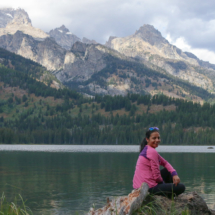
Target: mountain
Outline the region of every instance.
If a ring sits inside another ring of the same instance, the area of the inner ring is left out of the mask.
[[[94,72],[98,72],[103,69],[106,65],[104,61],[105,56],[107,56],[109,51],[119,57],[120,56],[126,60],[126,57],[117,52],[107,48],[99,44],[98,45],[81,43],[82,42],[76,42],[72,47],[70,51],[67,51],[58,44],[54,39],[49,37],[42,41],[35,40],[32,36],[27,35],[20,31],[18,31],[13,35],[8,34],[0,37],[0,47],[15,53],[39,63],[45,67],[49,70],[55,73],[59,79],[63,82],[65,82],[74,78],[78,81],[88,80]]]
[[[63,66],[64,60],[64,56],[66,52],[66,50],[56,43],[54,39],[48,37],[41,41],[35,40],[32,36],[25,34],[21,31],[17,31],[16,33],[12,35],[10,34],[4,35],[0,37],[0,47],[15,53],[39,63],[45,67],[49,70],[54,70],[59,69]]]
[[[0,47],[3,48],[39,63],[49,70],[65,85],[80,92],[92,95],[96,94],[125,95],[129,92],[132,93],[150,94],[163,93],[167,95],[179,98],[186,97],[189,99],[200,101],[203,99],[210,98],[208,92],[200,88],[196,88],[188,83],[184,83],[170,75],[150,69],[137,59],[128,57],[112,49],[100,44],[87,44],[80,42],[76,42],[69,51],[62,48],[54,39],[49,37],[42,41],[36,40],[32,36],[27,35],[20,31],[18,31],[13,35],[8,34],[0,37]]]
[[[8,23],[12,21],[14,16],[15,10],[10,8],[2,8],[4,9],[0,9],[0,28],[4,28],[6,27]]]
[[[49,37],[49,35],[44,32],[40,29],[34,28],[28,15],[23,9],[16,9],[18,10],[10,9],[0,9],[0,26],[1,24],[0,32],[0,36],[10,34],[14,34],[18,31],[22,31],[22,32],[31,36],[35,38],[36,39],[43,39],[47,37]]]
[[[60,81],[50,72],[44,67],[37,63],[31,60],[25,58],[19,55],[17,55],[8,51],[4,49],[0,48],[0,66],[2,69],[2,66],[6,68],[14,70],[20,74],[23,74],[28,76],[53,88],[60,89],[64,88],[64,87]],[[3,78],[1,81],[5,81]],[[24,84],[28,84],[30,83],[26,83]]]
[[[200,145],[205,144],[210,145],[214,144],[215,106],[207,103],[201,105],[197,102],[215,101],[215,96],[206,90],[170,74],[160,67],[140,57],[129,57],[109,47],[99,44],[86,44],[77,40],[68,51],[58,44],[53,37],[37,38],[18,30],[13,34],[7,34],[0,36],[0,59],[0,143],[39,144],[133,144],[141,141],[143,131],[152,125],[159,127],[165,144],[188,144],[192,142]],[[94,95],[89,98],[79,93]],[[3,24],[8,26],[7,19]],[[64,87],[62,83],[68,86]]]
[[[54,28],[56,29],[50,31],[48,34],[55,39],[58,44],[62,47],[67,50],[70,50],[73,44],[78,41],[81,41],[80,38],[79,38],[75,35],[70,32],[63,24],[62,26],[58,28]]]
[[[161,94],[152,96],[137,94],[128,94],[125,96],[102,96],[97,94],[95,97],[87,98],[78,93],[67,88],[59,89],[52,88],[50,84],[41,83],[38,79],[44,72],[45,68],[32,61],[0,48],[0,142],[6,144],[113,144],[136,144],[141,141],[143,131],[152,125],[159,126],[163,142],[168,145],[178,144],[178,145],[194,143],[197,145],[214,145],[215,105],[194,103],[183,99],[177,99],[165,96]],[[107,70],[105,72],[112,72]]]
[[[61,27],[51,30],[48,34],[55,39],[58,44],[63,48],[67,50],[70,50],[73,44],[78,41],[87,44],[96,44],[98,43],[94,40],[90,40],[85,37],[84,36],[82,40],[72,33],[63,25]]]
[[[59,90],[50,87],[50,84],[44,84],[36,79],[43,73],[44,68],[32,61],[4,50],[0,49],[0,142],[6,144],[113,144],[136,144],[141,141],[143,133],[143,128],[145,130],[153,124],[160,128],[163,142],[170,145],[177,144],[177,145],[195,143],[195,145],[214,145],[215,105],[194,103],[183,99],[177,99],[160,95],[153,96],[137,94],[128,94],[125,96],[113,96],[108,95],[104,96],[98,95],[89,99],[74,91],[64,88]]]
[[[215,81],[213,65],[202,61],[190,53],[186,53],[169,43],[153,26],[147,25],[142,26],[135,34],[124,38],[110,37],[109,41],[104,45],[99,44],[95,41],[86,38],[80,39],[69,31],[64,25],[51,31],[47,34],[44,32],[33,27],[27,13],[21,9],[5,9],[1,11],[3,22],[0,32],[4,32],[0,37],[0,47],[39,63],[56,76],[61,83],[66,85],[70,88],[91,95],[99,94],[122,95],[129,93],[150,94],[152,95],[160,93],[170,96],[180,98],[185,98],[197,101],[202,101],[202,99],[213,99],[213,96],[209,93],[214,92],[214,81]],[[9,29],[13,29],[13,33],[9,33]],[[7,15],[11,11],[11,16]]]
[[[106,41],[106,46],[115,50],[127,56],[139,59],[150,63],[159,67],[174,76],[187,81],[205,89],[211,92],[214,92],[214,88],[213,84],[215,81],[215,65],[199,60],[196,56],[191,53],[184,52],[176,47],[170,44],[166,39],[162,37],[161,33],[152,26],[150,25],[144,25],[132,35],[123,38],[115,37],[111,36],[107,42]]]

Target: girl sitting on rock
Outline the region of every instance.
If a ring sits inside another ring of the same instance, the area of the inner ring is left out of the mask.
[[[155,148],[157,148],[161,140],[160,139],[159,129],[156,127],[150,127],[146,133],[146,136],[143,140],[140,146],[140,153],[139,157],[137,161],[135,172],[133,180],[133,188],[136,189],[140,188],[141,184],[145,182],[149,185],[149,192],[152,194],[161,195],[171,197],[173,193],[175,195],[179,195],[185,191],[185,186],[180,183],[180,179],[175,169],[163,158],[159,155]],[[161,171],[159,168],[160,165],[164,167]]]

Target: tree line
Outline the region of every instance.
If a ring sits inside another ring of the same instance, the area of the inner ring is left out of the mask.
[[[208,103],[202,105],[185,100],[172,98],[161,94],[155,96],[136,94],[129,94],[123,96],[96,95],[92,98],[87,98],[76,91],[67,88],[56,90],[35,79],[45,70],[40,65],[16,55],[7,53],[0,50],[0,58],[7,56],[7,60],[0,65],[0,82],[4,83],[3,89],[9,87],[18,87],[25,90],[28,94],[19,98],[13,95],[4,100],[0,100],[0,143],[5,143],[10,144],[14,143],[57,144],[138,144],[143,139],[145,131],[152,126],[156,126],[160,128],[163,144],[194,144],[207,145],[214,144],[215,114],[215,106]],[[107,74],[106,72],[110,73],[117,69],[129,66],[123,61],[121,65],[113,61],[105,70],[92,76],[98,81],[103,81]],[[41,100],[37,105],[30,99],[30,94],[35,94],[36,97],[40,96],[44,98],[49,96],[55,99],[62,99],[63,102],[54,106],[43,105]],[[150,112],[152,105],[159,105],[163,106],[163,110],[155,113]],[[3,114],[5,110],[13,110],[17,110],[14,116],[6,118]],[[141,75],[143,71],[148,72],[147,68],[140,67],[136,63],[132,64]],[[176,110],[166,111],[164,108],[169,105],[174,105]],[[141,105],[147,106],[147,110],[140,113],[139,110]],[[11,69],[7,68],[11,62],[17,69]],[[79,111],[74,115],[70,114],[74,109]],[[115,111],[122,111],[124,114],[116,114]],[[24,112],[20,110],[21,106],[26,108]],[[200,94],[206,93],[198,88]],[[89,105],[91,112],[85,110]],[[151,76],[156,76],[155,72],[151,72]],[[22,68],[24,63],[27,68]],[[205,97],[211,97],[207,93]]]
[[[104,110],[109,114],[106,116],[100,113],[89,115],[85,115],[79,108],[79,112],[75,117],[70,114],[68,108],[62,108],[67,104],[66,99],[64,103],[55,107],[46,106],[46,111],[38,111],[38,107],[33,107],[17,115],[16,119],[8,119],[0,118],[0,123],[1,129],[0,134],[0,142],[5,143],[26,143],[65,144],[137,144],[143,139],[145,132],[149,127],[154,126],[159,127],[163,144],[172,144],[170,145],[180,144],[209,145],[214,144],[214,137],[213,133],[215,128],[215,105],[211,105],[207,103],[203,105],[179,99],[169,98],[163,95],[156,95],[152,97],[148,96],[136,95],[129,94],[125,97],[119,96],[112,97],[106,96],[97,96],[93,99],[90,99],[86,102],[78,105],[91,104],[97,104],[98,110]],[[129,114],[132,110],[126,109],[126,101],[128,101],[138,109],[137,101],[142,102],[148,106],[148,111],[141,114]],[[153,104],[158,104],[163,106],[172,104],[176,106],[176,111],[167,111],[163,110],[155,113],[150,113],[150,109]],[[114,110],[121,109],[125,109],[125,114],[121,115],[117,114],[113,115],[113,110],[106,111],[104,106],[110,102],[116,105]]]

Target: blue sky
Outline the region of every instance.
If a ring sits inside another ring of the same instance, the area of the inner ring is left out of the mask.
[[[215,33],[215,1],[211,0],[161,0],[74,0],[18,0],[8,0],[0,3],[0,7],[24,8],[27,11],[34,27],[40,28],[47,32],[64,24],[69,30],[80,38],[85,37],[96,40],[101,43],[107,41],[109,36],[113,36],[124,37],[132,34],[144,24],[150,24],[160,31],[164,37],[184,51],[189,51],[195,54],[201,59],[215,64],[215,45],[214,41]]]

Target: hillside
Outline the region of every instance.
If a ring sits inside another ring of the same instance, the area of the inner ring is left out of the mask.
[[[23,10],[4,9],[0,11],[0,71],[0,143],[49,144],[139,144],[147,128],[153,126],[159,127],[162,137],[163,144],[188,144],[209,145],[214,144],[215,119],[214,70],[214,65],[201,61],[190,53],[184,53],[164,39],[159,32],[151,26],[142,26],[135,34],[125,38],[111,37],[106,45],[99,44],[86,38],[80,39],[74,35],[70,34],[69,30],[62,26],[49,32],[50,36],[33,27],[27,13]]]
[[[0,38],[0,43],[2,47],[16,53],[18,53],[25,57],[38,62],[53,71],[52,72],[62,83],[75,90],[92,95],[96,93],[106,95],[104,94],[117,95],[125,95],[129,92],[133,93],[152,94],[161,93],[179,98],[185,97],[190,100],[199,101],[213,97],[205,90],[178,79],[173,76],[161,71],[161,73],[142,64],[137,60],[129,58],[113,50],[99,44],[84,44],[80,42],[76,42],[69,52],[60,47],[55,41],[50,38],[48,38],[43,41],[36,41],[30,36],[26,35],[19,31],[12,35],[8,35]],[[28,44],[28,49],[25,48],[25,44]],[[22,42],[24,39],[25,43]]]
[[[151,69],[146,66],[135,61],[132,62],[112,56],[109,56],[104,59],[107,59],[109,64],[106,64],[106,67],[99,72],[92,74],[91,77],[86,80],[78,81],[74,78],[72,80],[68,79],[67,81],[63,83],[73,89],[75,89],[80,92],[88,93],[93,95],[98,94],[121,95],[125,95],[128,93],[150,94],[153,95],[161,93],[171,97],[180,98],[185,98],[188,100],[196,101],[200,102],[204,100],[206,101],[214,99],[214,95],[203,89],[166,73],[162,73],[155,70]],[[60,80],[62,79],[57,76]]]
[[[171,45],[153,26],[144,25],[132,35],[124,38],[110,37],[109,41],[104,45],[99,44],[95,41],[84,38],[82,40],[72,33],[63,25],[59,28],[53,29],[47,34],[44,32],[40,35],[39,31],[33,27],[27,13],[23,10],[4,9],[0,10],[1,22],[0,47],[22,56],[40,64],[48,70],[63,84],[76,91],[90,95],[100,94],[103,95],[127,95],[127,93],[149,94],[154,95],[160,93],[177,98],[184,98],[190,100],[199,102],[208,101],[213,102],[214,85],[215,77],[215,66],[206,62],[200,61],[197,57],[190,53],[183,52],[176,47]],[[7,29],[16,29],[11,32]]]
[[[34,78],[39,81],[45,83],[45,84],[57,89],[62,88],[64,87],[60,81],[51,73],[44,67],[37,63],[33,61],[20,56],[10,52],[4,49],[0,48],[0,65],[2,65],[6,67],[6,68],[13,69],[20,72],[25,74],[29,76],[30,77]]]
[[[128,94],[125,96],[107,96],[96,95],[95,98],[86,98],[82,95],[76,92],[66,88],[58,90],[37,80],[39,65],[28,60],[29,71],[22,70],[26,62],[22,57],[13,54],[10,67],[14,66],[13,70],[1,64],[0,69],[0,143],[5,143],[10,144],[14,143],[55,144],[139,144],[143,136],[144,130],[152,126],[156,126],[160,128],[163,144],[191,144],[207,145],[214,144],[215,112],[215,105],[211,105],[206,102],[203,106],[198,103],[189,102],[182,99],[169,98],[162,94],[151,97],[150,95]],[[21,71],[15,70],[17,67]]]

